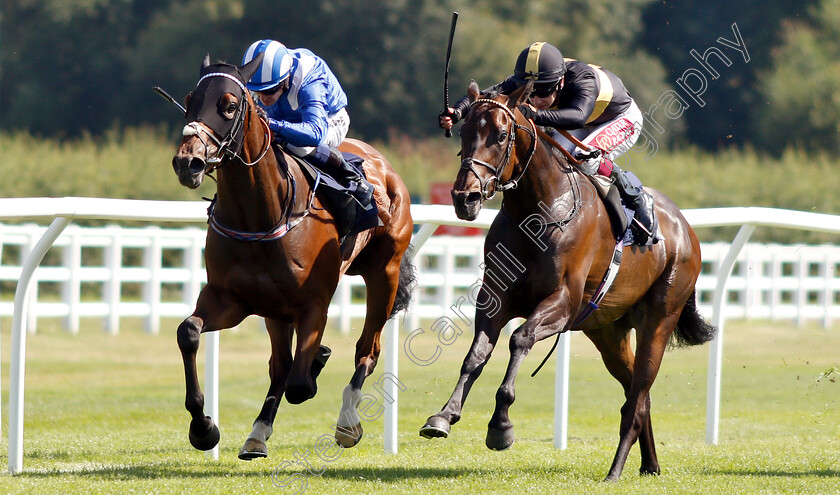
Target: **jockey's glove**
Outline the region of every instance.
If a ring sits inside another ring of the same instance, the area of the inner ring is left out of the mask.
[[[460,112],[455,108],[451,113],[448,108],[442,111],[439,115],[439,120],[445,117],[449,117],[452,121],[453,125],[459,121],[461,117]]]
[[[532,106],[523,104],[518,106],[519,111],[523,114],[523,116],[529,120],[533,121],[536,119],[537,111]]]

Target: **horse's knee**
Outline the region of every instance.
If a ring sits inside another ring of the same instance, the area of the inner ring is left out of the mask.
[[[529,352],[535,343],[534,335],[520,331],[512,334],[509,340],[509,348],[511,353],[518,352]]]
[[[199,347],[201,327],[200,320],[194,316],[190,316],[183,321],[179,326],[177,330],[177,337],[178,345],[182,352],[187,353],[196,353]]]

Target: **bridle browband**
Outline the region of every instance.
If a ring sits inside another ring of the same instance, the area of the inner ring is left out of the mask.
[[[529,120],[530,128],[517,123],[515,113],[506,105],[495,100],[486,98],[478,98],[470,104],[469,110],[480,104],[487,104],[502,109],[509,118],[511,122],[508,128],[508,142],[503,156],[499,165],[495,166],[485,161],[470,157],[464,158],[461,163],[461,169],[469,169],[476,177],[480,183],[482,197],[486,200],[492,199],[497,191],[505,191],[517,188],[520,181],[524,175],[535,153],[537,145],[537,129],[535,123]],[[517,130],[523,130],[531,136],[531,142],[528,153],[518,177],[502,183],[500,178],[511,159],[516,138]],[[487,169],[493,174],[486,180],[475,168],[476,163]],[[496,186],[493,191],[489,190],[495,181]]]
[[[251,109],[251,104],[248,97],[248,91],[245,85],[235,76],[222,72],[212,72],[201,77],[196,85],[197,88],[205,79],[213,77],[223,77],[232,81],[242,90],[241,98],[242,102],[238,107],[233,118],[233,124],[227,135],[221,139],[217,138],[214,130],[205,124],[212,132],[206,134],[217,146],[216,155],[205,160],[208,166],[204,173],[211,173],[221,166],[222,159],[225,155],[232,159],[237,159],[244,165],[249,167],[254,165],[260,161],[271,147],[271,134],[267,123],[261,118],[259,119],[264,128],[265,147],[255,160],[247,163],[240,154],[244,145],[244,124],[246,115]],[[191,121],[184,129],[192,128],[197,136],[202,139],[196,128],[197,124]],[[241,141],[236,141],[237,135],[241,135]],[[231,145],[235,145],[236,150],[231,149]]]

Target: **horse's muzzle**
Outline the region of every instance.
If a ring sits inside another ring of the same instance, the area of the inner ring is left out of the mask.
[[[172,165],[175,172],[178,177],[180,184],[191,189],[195,189],[202,184],[205,170],[207,165],[205,161],[197,156],[187,155],[182,156],[176,155],[172,161]]]
[[[451,191],[453,203],[457,217],[464,220],[471,221],[476,219],[483,205],[483,198],[480,192],[459,191],[453,190]]]

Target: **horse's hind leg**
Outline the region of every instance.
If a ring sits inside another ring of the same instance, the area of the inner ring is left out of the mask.
[[[399,281],[400,263],[402,252],[398,251],[399,255],[395,254],[384,267],[380,266],[374,269],[365,270],[363,274],[367,289],[367,297],[366,314],[363,331],[356,345],[355,361],[356,367],[354,374],[342,394],[342,405],[337,423],[335,436],[338,444],[345,448],[355,446],[360,440],[363,434],[361,419],[356,408],[362,396],[361,389],[365,380],[373,371],[377,363],[381,348],[380,340],[381,332],[389,316],[394,303]]]
[[[649,454],[653,452],[652,447],[653,438],[650,423],[649,409],[650,405],[649,392],[659,370],[661,362],[668,340],[676,325],[679,313],[672,312],[657,323],[650,325],[638,325],[637,330],[637,346],[630,387],[624,404],[621,409],[620,439],[613,462],[605,481],[618,481],[631,448],[646,427],[649,431],[645,441],[650,442],[651,448]],[[649,311],[645,319],[654,321],[653,311]],[[654,467],[643,464],[643,468],[654,469]],[[655,468],[658,473],[658,463]]]
[[[634,356],[631,345],[631,339],[630,326],[626,319],[622,319],[610,326],[584,332],[600,352],[605,366],[610,373],[623,387],[626,400],[629,396],[632,381],[634,362]],[[660,469],[655,449],[649,405],[649,393],[646,403],[647,415],[640,432],[639,439],[641,454],[640,474],[659,474]]]
[[[292,346],[293,324],[266,318],[265,322],[271,342],[271,356],[269,360],[269,366],[270,386],[263,406],[253,425],[253,429],[246,440],[238,455],[240,459],[249,460],[268,456],[266,442],[271,436],[278,407],[283,395],[286,380],[291,369],[292,359],[291,344]]]
[[[196,366],[196,355],[199,348],[200,336],[201,332],[217,330],[234,326],[244,318],[244,311],[238,305],[222,298],[209,286],[205,286],[200,293],[194,313],[180,324],[177,330],[177,339],[184,365],[186,388],[185,406],[192,417],[189,430],[189,441],[198,450],[209,450],[217,445],[220,437],[218,428],[210,417],[204,415],[204,396],[200,387]]]

